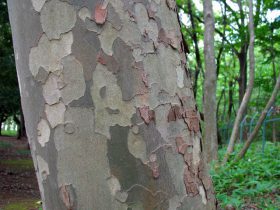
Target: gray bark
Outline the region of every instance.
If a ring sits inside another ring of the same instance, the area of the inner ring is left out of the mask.
[[[204,34],[204,46],[205,68],[204,91],[204,96],[203,105],[205,125],[204,145],[206,157],[207,161],[209,162],[218,158],[218,145],[217,134],[216,103],[216,90],[217,78],[214,47],[214,20],[212,4],[212,0],[205,0],[203,6],[204,4],[204,23],[205,27]]]
[[[92,210],[123,210],[159,209],[164,210],[207,209],[216,209],[213,187],[202,157],[201,136],[199,125],[199,116],[197,112],[191,85],[191,80],[185,70],[185,55],[182,46],[182,38],[177,17],[175,1],[147,1],[110,0],[102,2],[95,0],[24,0],[9,0],[8,4],[12,29],[17,69],[27,133],[37,174],[44,209],[49,210]]]
[[[234,145],[237,138],[238,134],[239,125],[242,119],[242,117],[245,112],[246,108],[251,96],[253,89],[255,73],[254,72],[255,67],[254,46],[254,28],[253,9],[252,0],[249,0],[249,27],[250,37],[249,52],[249,56],[250,70],[249,74],[250,78],[249,79],[249,83],[244,96],[242,100],[241,104],[238,110],[237,115],[234,122],[233,128],[227,150],[224,157],[223,164],[224,164],[228,161],[229,155],[233,152],[234,148]]]

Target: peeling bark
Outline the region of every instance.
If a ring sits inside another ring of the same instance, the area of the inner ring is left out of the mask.
[[[191,79],[186,73],[182,39],[176,12],[175,0],[126,0],[120,1],[70,0],[28,1],[12,0],[8,2],[12,27],[17,67],[20,82],[23,110],[26,120],[27,132],[39,183],[44,210],[81,210],[96,209],[101,210],[116,209],[120,210],[135,209],[182,210],[187,208],[198,209],[216,209],[212,182],[205,168],[202,153],[199,119],[191,86]]]

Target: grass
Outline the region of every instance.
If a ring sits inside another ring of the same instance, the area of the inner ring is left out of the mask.
[[[34,209],[38,210],[43,209],[39,206],[41,206],[39,201],[38,203],[38,200],[22,200],[24,201],[19,201],[13,202],[7,205],[2,209],[5,210],[31,210],[29,209],[36,210]]]
[[[257,142],[252,144],[245,158],[236,163],[229,162],[226,166],[220,167],[215,167],[215,163],[213,164],[211,173],[215,188],[217,198],[222,208],[229,204],[234,205],[238,210],[249,204],[253,204],[262,209],[280,209],[280,145],[267,142],[264,154],[261,151],[261,143]],[[221,160],[225,152],[226,148],[223,148],[218,152]],[[238,145],[235,151],[239,151],[242,145]],[[232,156],[233,159],[235,153]]]
[[[14,169],[21,169],[32,170],[34,166],[33,167],[33,163],[32,159],[18,159],[20,160],[15,159],[11,160],[13,159],[9,159],[7,160],[0,160],[0,164],[5,165],[9,168]]]
[[[11,130],[2,130],[1,133],[3,136],[14,136],[12,137],[17,136],[17,131]]]

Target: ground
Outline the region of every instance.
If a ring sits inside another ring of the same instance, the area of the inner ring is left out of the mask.
[[[280,209],[280,152],[280,144],[274,144],[267,142],[265,153],[261,153],[261,142],[253,144],[245,159],[234,165],[229,164],[223,168],[217,169],[212,176],[215,185],[216,193],[219,203],[220,209],[226,209],[259,210],[264,209],[271,210]],[[32,160],[26,139],[17,140],[15,137],[7,137],[0,136],[0,210],[42,210],[40,203],[40,196]],[[225,150],[225,148],[220,150],[221,155]]]
[[[0,210],[35,210],[40,209],[40,196],[37,182],[34,168],[30,153],[28,149],[28,144],[26,139],[22,139],[18,140],[14,137],[5,137],[1,136],[0,139]]]

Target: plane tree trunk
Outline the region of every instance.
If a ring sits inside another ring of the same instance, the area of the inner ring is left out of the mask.
[[[192,90],[191,80],[185,69],[185,55],[182,46],[182,38],[176,12],[176,1],[120,0],[99,1],[95,0],[25,0],[10,0],[8,3],[13,35],[14,48],[27,133],[37,174],[44,210],[83,210],[96,209],[100,210],[145,209],[177,210],[194,209],[216,209],[212,183],[205,166],[202,154],[200,125]]]

